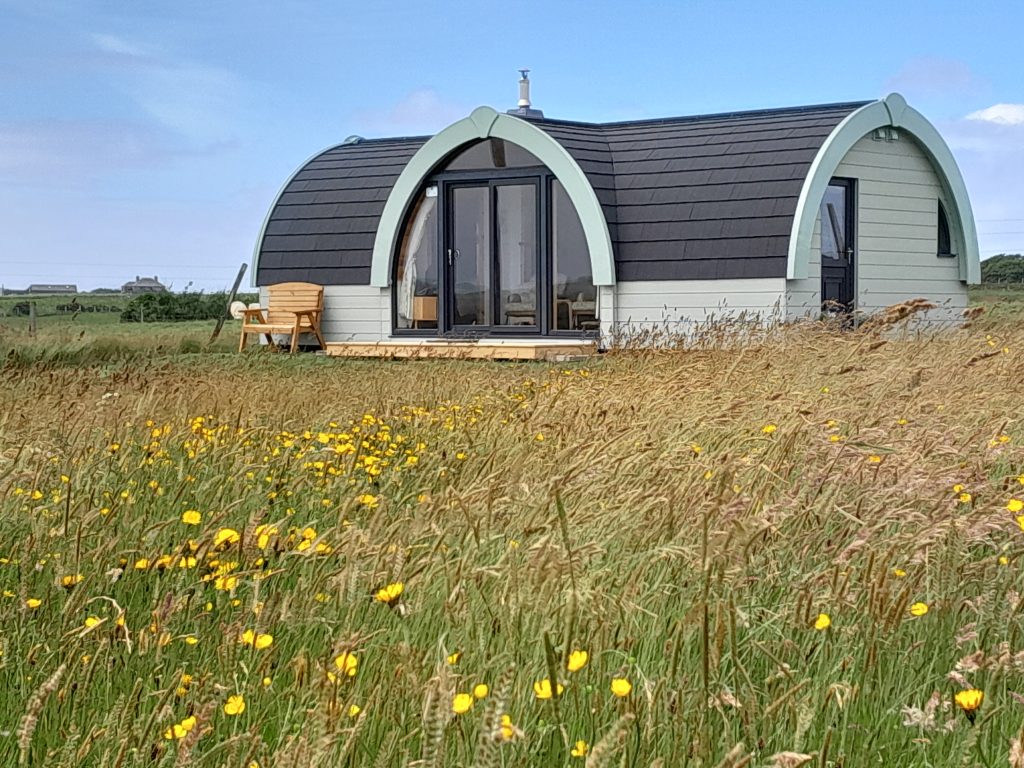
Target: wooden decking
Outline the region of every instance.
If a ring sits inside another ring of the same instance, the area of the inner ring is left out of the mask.
[[[325,351],[327,355],[343,357],[474,359],[505,360],[534,360],[557,361],[588,356],[597,353],[596,341],[554,340],[461,340],[457,341],[427,339],[393,340],[374,342],[327,342]]]

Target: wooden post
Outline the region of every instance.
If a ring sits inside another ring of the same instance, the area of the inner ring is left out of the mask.
[[[37,307],[35,301],[29,301],[29,337],[35,337],[37,332]]]
[[[243,262],[241,265],[229,294],[224,311],[218,319],[216,325],[209,342],[212,344],[218,337],[222,329],[224,322],[230,315],[230,307],[235,297],[247,268],[247,263]]]

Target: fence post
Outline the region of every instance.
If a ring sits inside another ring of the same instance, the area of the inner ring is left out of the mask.
[[[35,337],[37,332],[37,307],[35,301],[29,301],[29,337]]]
[[[218,337],[222,329],[224,323],[230,312],[230,306],[234,300],[239,287],[247,268],[247,263],[243,262],[240,267],[228,297],[224,311],[218,318],[216,325],[209,342],[212,344]]]

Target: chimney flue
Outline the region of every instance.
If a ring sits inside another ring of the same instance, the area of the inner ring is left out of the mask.
[[[530,97],[530,85],[528,75],[530,69],[520,69],[521,77],[519,84],[519,94],[518,107],[527,109],[531,106]]]
[[[520,117],[541,119],[543,116],[543,112],[532,108],[530,96],[530,81],[528,76],[530,71],[527,67],[519,70],[521,77],[519,84],[519,97],[516,109],[508,110],[508,114],[516,115]]]

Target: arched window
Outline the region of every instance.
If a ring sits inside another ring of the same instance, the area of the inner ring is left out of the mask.
[[[580,217],[562,184],[534,154],[506,140],[490,138],[461,147],[435,170],[422,189],[402,228],[393,286],[393,328],[396,333],[487,335],[528,335],[597,331],[597,291],[594,285],[589,251]]]
[[[952,243],[949,223],[946,211],[941,201],[938,201],[937,228],[937,242],[938,248],[937,255],[940,257],[956,257],[952,250]]]

